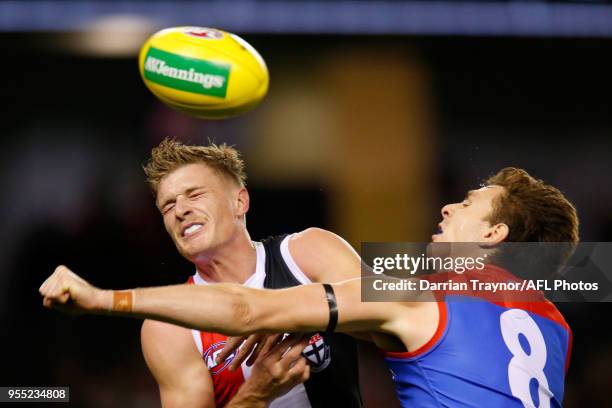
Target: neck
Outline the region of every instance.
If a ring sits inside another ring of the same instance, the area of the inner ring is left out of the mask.
[[[246,229],[243,229],[238,235],[228,242],[214,249],[211,253],[198,256],[194,262],[196,266],[198,274],[205,280],[209,282],[243,283],[255,272],[257,256],[255,248]]]

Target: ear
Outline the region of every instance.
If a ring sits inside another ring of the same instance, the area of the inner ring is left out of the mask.
[[[483,237],[482,243],[488,246],[495,246],[501,243],[508,237],[509,233],[509,227],[504,223],[499,223],[490,227]]]
[[[238,191],[236,197],[236,203],[235,201],[236,206],[235,211],[236,209],[236,216],[241,217],[245,216],[248,211],[249,207],[250,201],[249,193],[245,187],[241,187]]]

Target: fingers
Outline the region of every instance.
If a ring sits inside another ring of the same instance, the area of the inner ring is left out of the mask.
[[[58,266],[53,273],[43,283],[38,290],[43,297],[43,306],[45,307],[58,309],[64,312],[81,314],[79,313],[107,311],[111,309],[113,293],[112,291],[103,291],[91,285],[64,266]]]
[[[43,306],[47,308],[52,308],[53,306],[53,302],[50,298],[44,297],[43,300]]]
[[[287,370],[288,369],[283,368],[281,372],[285,373],[283,382],[286,389],[289,389],[300,383],[302,383],[310,378],[310,366],[307,361],[304,357],[299,357],[293,366]]]
[[[246,336],[233,336],[227,338],[224,346],[220,353],[216,356],[215,363],[219,364],[227,359],[248,337]]]
[[[289,369],[288,373],[291,379],[296,383],[301,383],[309,379],[310,373],[310,366],[304,357],[299,357],[296,363]]]
[[[298,343],[302,341],[301,334],[291,334],[273,347],[268,354],[274,358],[280,360],[286,352]],[[303,346],[300,350],[300,353],[303,348]]]
[[[268,343],[268,339],[267,337],[258,342],[254,349],[251,353],[246,361],[246,365],[250,367],[256,360],[261,351],[264,346],[264,345]]]
[[[263,337],[260,335],[250,335],[247,339],[242,345],[239,349],[236,355],[228,367],[229,370],[232,371],[239,367],[246,358],[250,355],[253,350],[262,339]]]
[[[257,346],[246,362],[247,366],[252,366],[256,362],[260,355],[265,355],[281,340],[284,334],[273,334],[275,335],[266,336],[265,340],[259,342]]]
[[[259,350],[259,357],[253,366],[250,378],[247,382],[259,393],[270,399],[270,400],[284,394],[296,385],[305,381],[310,377],[310,367],[305,358],[301,354],[308,341],[306,338],[302,339],[300,335],[292,335],[283,339],[283,334],[278,335],[269,336],[262,341]]]
[[[232,337],[225,346],[222,352],[218,357],[217,363],[223,361],[238,347],[240,347],[236,355],[228,367],[231,372],[236,369],[247,359],[246,364],[251,367],[256,361],[260,355],[264,355],[268,353],[277,345],[284,335],[280,334],[268,335],[259,334],[247,337]],[[277,357],[283,356],[281,352]],[[287,346],[283,349],[285,350],[290,346]],[[244,344],[240,345],[244,340]]]
[[[55,282],[57,276],[58,267],[54,272],[54,273],[49,276],[43,283],[40,287],[39,289],[39,293],[44,296],[48,293],[51,287]]]
[[[284,368],[287,369],[290,367],[294,367],[300,360],[304,360],[304,363],[306,363],[305,359],[302,358],[302,353],[303,349],[307,346],[308,342],[308,338],[305,338],[293,343],[290,350],[284,354],[281,360],[281,363]]]
[[[310,372],[311,368],[310,364],[307,363],[306,359],[302,357],[303,361],[304,361],[305,367],[300,380],[302,380],[299,382],[304,382],[308,380],[310,376]]]
[[[70,299],[69,286],[65,280],[65,274],[70,271],[64,266],[60,266],[55,269],[53,274],[43,283],[39,289],[40,294],[44,296],[43,305],[46,307],[52,307],[56,304],[65,304]]]
[[[59,300],[59,297],[64,294],[65,290],[63,286],[64,286],[64,276],[70,272],[68,268],[62,265],[60,265],[55,269],[54,273],[47,278],[43,283],[39,289],[40,294],[46,297]]]
[[[64,292],[60,294],[57,299],[57,302],[61,304],[66,304],[70,298],[70,293],[68,292]]]
[[[43,306],[49,308],[62,309],[62,306],[66,305],[70,299],[70,292],[64,292],[56,296],[45,296],[43,299]]]
[[[69,295],[65,296],[66,300],[62,300],[62,298],[56,298],[58,299],[47,297],[46,296],[43,300],[43,306],[47,308],[64,310],[65,308],[65,304],[67,303],[67,299],[69,299]]]

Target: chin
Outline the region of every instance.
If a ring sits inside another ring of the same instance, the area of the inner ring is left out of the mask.
[[[191,261],[195,259],[210,248],[205,244],[200,244],[193,242],[188,244],[190,245],[179,247],[179,251],[183,257]]]

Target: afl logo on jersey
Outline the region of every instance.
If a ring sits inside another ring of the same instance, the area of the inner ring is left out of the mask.
[[[331,361],[331,353],[329,345],[325,343],[325,341],[321,335],[317,333],[309,339],[309,343],[303,350],[302,354],[308,361],[310,363],[312,372],[319,372],[327,368]]]
[[[211,375],[216,375],[223,371],[231,362],[234,358],[237,352],[234,352],[224,361],[219,364],[215,362],[217,356],[223,348],[226,342],[225,341],[221,341],[211,345],[211,346],[207,348],[203,354],[203,358],[208,368]]]

